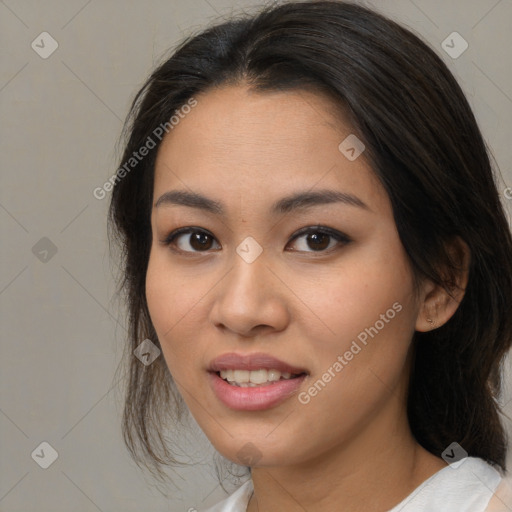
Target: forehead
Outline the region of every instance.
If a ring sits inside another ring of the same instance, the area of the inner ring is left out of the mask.
[[[172,188],[188,188],[218,197],[232,192],[263,201],[277,197],[282,191],[297,188],[334,187],[349,193],[357,191],[365,195],[364,201],[375,202],[384,192],[364,157],[364,153],[354,161],[349,161],[339,149],[340,143],[354,131],[341,115],[341,109],[326,95],[304,90],[269,92],[255,92],[244,86],[225,86],[196,96],[197,105],[166,135],[159,149],[155,169],[155,198]]]
[[[342,133],[349,133],[350,129],[339,115],[333,115],[334,104],[325,96],[302,90],[275,92],[256,92],[245,86],[227,86],[220,88],[212,89],[195,97],[197,104],[165,138],[160,151],[168,149],[186,151],[192,148],[210,153],[211,157],[224,156],[226,151],[235,152],[242,148],[248,157],[261,158],[268,152],[275,157],[280,153],[289,158],[288,152],[291,146],[296,152],[300,143],[302,153],[306,153],[314,147],[320,137],[332,138],[335,131]],[[333,140],[339,139],[339,134]]]

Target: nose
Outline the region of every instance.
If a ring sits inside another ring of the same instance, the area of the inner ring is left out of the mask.
[[[289,323],[289,311],[287,307],[287,296],[291,293],[268,264],[263,254],[250,264],[236,254],[232,268],[215,288],[216,293],[210,314],[210,321],[218,328],[245,337],[252,337],[266,333],[283,331]]]

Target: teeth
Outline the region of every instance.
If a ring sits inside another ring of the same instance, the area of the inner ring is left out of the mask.
[[[233,375],[233,380],[237,382],[238,383],[246,383],[250,382],[250,372],[246,370],[234,370]]]
[[[221,370],[220,373],[221,378],[236,386],[245,387],[254,387],[258,385],[266,384],[277,381],[281,379],[291,379],[292,374],[288,372],[281,372],[275,369],[262,369],[250,371],[246,370],[237,370],[230,369],[228,370]]]
[[[268,381],[273,382],[277,381],[279,380],[281,376],[281,372],[280,371],[271,369],[272,370],[268,370]]]

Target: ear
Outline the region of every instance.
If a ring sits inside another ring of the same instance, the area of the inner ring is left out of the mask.
[[[469,247],[460,237],[457,237],[446,247],[450,257],[451,269],[443,269],[442,273],[446,278],[446,283],[444,287],[429,280],[424,281],[423,289],[420,298],[420,311],[417,318],[415,330],[422,332],[430,331],[443,325],[453,316],[464,296],[468,280],[469,268],[471,255]]]

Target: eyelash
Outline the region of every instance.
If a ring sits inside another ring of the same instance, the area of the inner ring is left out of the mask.
[[[292,252],[322,254],[330,253],[353,241],[348,236],[340,232],[324,226],[309,226],[299,230],[292,235],[290,242],[294,241],[304,235],[313,234],[319,234],[326,235],[334,239],[339,243],[336,246],[317,251],[313,250],[307,251],[296,250]],[[210,233],[202,228],[190,227],[184,227],[175,230],[168,235],[161,243],[165,246],[169,246],[174,252],[178,252],[184,254],[198,254],[210,252],[210,249],[203,251],[185,251],[175,247],[175,240],[181,235],[186,234],[199,233],[207,235],[211,237],[216,241],[214,236]]]

